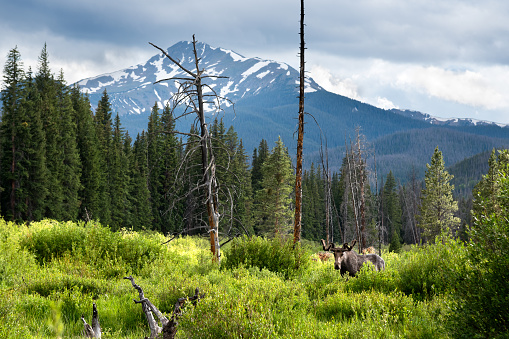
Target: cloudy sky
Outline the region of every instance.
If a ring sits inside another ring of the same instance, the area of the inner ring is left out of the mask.
[[[310,76],[327,90],[384,108],[412,109],[442,117],[471,118],[509,124],[509,0],[306,0],[306,68]],[[184,0],[87,0],[0,0],[0,61],[3,69],[8,51],[17,45],[25,65],[35,69],[43,44],[47,43],[52,71],[58,73],[62,68],[68,83],[142,63],[157,52],[148,42],[167,48],[180,40],[191,40],[194,33],[199,41],[232,50],[246,57],[258,57],[285,62],[298,69],[299,25],[300,0]]]

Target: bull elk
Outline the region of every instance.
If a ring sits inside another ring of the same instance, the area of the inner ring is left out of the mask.
[[[354,240],[349,246],[348,243],[344,243],[342,247],[336,247],[333,242],[327,246],[324,240],[321,240],[324,251],[329,251],[333,252],[335,260],[334,267],[336,270],[340,270],[341,276],[348,272],[353,278],[365,262],[371,262],[377,271],[383,270],[385,267],[385,262],[381,257],[375,254],[369,254],[361,255],[352,250],[357,240]]]

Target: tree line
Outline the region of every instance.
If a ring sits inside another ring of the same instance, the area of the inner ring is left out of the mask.
[[[50,70],[46,45],[40,54],[37,72],[24,71],[19,51],[15,48],[10,51],[4,69],[4,88],[1,93],[2,111],[0,131],[0,213],[5,219],[28,222],[49,218],[60,220],[98,220],[116,230],[124,228],[153,230],[167,234],[196,234],[206,230],[206,212],[202,204],[200,156],[196,146],[200,139],[194,124],[186,134],[175,130],[174,110],[169,106],[161,107],[156,103],[152,108],[145,131],[133,138],[122,126],[119,116],[112,111],[108,93],[104,92],[94,112],[86,94],[81,93],[77,85],[67,86],[62,72],[56,77]],[[430,196],[438,182],[424,184],[415,176],[404,185],[399,185],[391,171],[382,181],[380,189],[370,176],[362,141],[359,136],[345,154],[340,171],[336,173],[328,173],[323,166],[313,164],[302,174],[302,237],[313,241],[326,237],[331,241],[341,242],[358,239],[362,247],[377,244],[391,244],[393,249],[398,249],[402,243],[419,243],[423,236],[430,238],[437,232],[427,232],[425,215],[420,209]],[[292,222],[295,176],[288,150],[280,137],[271,148],[263,138],[250,157],[233,127],[227,128],[217,115],[209,123],[216,174],[219,184],[219,201],[223,202],[219,214],[230,223],[222,228],[231,237],[243,233],[271,236],[288,235],[293,231]],[[433,167],[444,173],[442,155],[437,153]],[[450,187],[446,186],[442,196],[450,193]],[[450,198],[446,203],[452,206],[456,203]]]

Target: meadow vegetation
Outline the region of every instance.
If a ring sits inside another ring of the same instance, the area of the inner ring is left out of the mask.
[[[141,306],[132,302],[138,295],[124,276],[132,275],[150,300],[163,312],[170,315],[177,298],[193,295],[196,287],[207,295],[195,306],[187,306],[179,323],[178,338],[189,338],[444,338],[460,336],[455,329],[458,320],[452,313],[461,311],[461,300],[458,296],[459,285],[465,282],[469,272],[476,274],[476,284],[480,273],[468,265],[469,247],[446,236],[432,245],[410,247],[400,253],[383,252],[386,270],[378,273],[370,266],[365,266],[355,278],[342,277],[333,267],[332,260],[323,262],[318,258],[319,244],[305,241],[294,248],[291,242],[280,239],[240,238],[225,246],[221,267],[212,262],[207,238],[181,237],[163,245],[167,239],[158,233],[122,231],[113,232],[98,223],[65,223],[47,220],[26,225],[0,220],[0,338],[30,338],[79,337],[82,329],[81,315],[90,320],[93,301],[97,304],[104,338],[141,338],[150,333]]]

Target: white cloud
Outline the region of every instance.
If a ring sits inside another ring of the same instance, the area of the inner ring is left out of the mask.
[[[473,71],[469,70],[455,71],[445,69],[434,66],[427,67],[417,66],[412,66],[399,73],[396,80],[397,87],[405,88],[409,86],[415,89],[423,91],[431,97],[442,99],[476,107],[481,107],[487,109],[492,109],[509,108],[509,102],[506,96],[502,94],[501,89],[496,87],[481,71]],[[506,80],[509,75],[509,70],[506,70]]]
[[[377,104],[374,106],[376,106],[380,108],[387,109],[400,108],[388,99],[384,97],[377,97],[376,100]]]
[[[309,73],[311,77],[321,86],[328,91],[334,93],[348,97],[353,99],[363,101],[359,94],[357,86],[352,78],[341,79],[335,76],[327,68],[317,65],[313,65]]]

